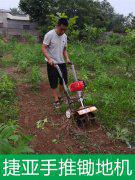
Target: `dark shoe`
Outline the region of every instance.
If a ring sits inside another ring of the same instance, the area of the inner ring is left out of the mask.
[[[59,101],[59,103],[62,103],[63,101],[63,97],[58,97]]]
[[[53,105],[55,109],[59,109],[60,107],[60,103],[61,102],[57,101],[53,103]]]

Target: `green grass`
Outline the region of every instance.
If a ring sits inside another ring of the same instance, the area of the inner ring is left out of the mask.
[[[122,128],[127,127],[132,133],[129,138],[131,139],[135,139],[134,135],[135,126],[134,128],[128,123],[128,119],[134,118],[134,110],[135,105],[134,100],[135,96],[134,89],[135,85],[134,78],[134,73],[135,61],[133,61],[135,55],[127,53],[125,50],[124,45],[112,44],[114,45],[108,44],[89,46],[84,43],[79,43],[75,44],[71,44],[69,47],[70,56],[75,65],[78,70],[78,74],[79,78],[85,80],[87,84],[87,87],[85,91],[86,100],[86,104],[95,104],[98,109],[97,115],[101,123],[110,131],[115,130],[118,123]]]
[[[100,45],[96,44],[92,45],[91,43],[79,42],[69,44],[68,49],[71,61],[73,61],[77,70],[78,78],[86,81],[87,87],[85,91],[86,103],[88,105],[95,104],[98,109],[97,116],[100,122],[111,132],[115,130],[118,125],[121,129],[126,128],[133,133],[128,137],[133,140],[135,138],[133,134],[135,127],[134,127],[128,123],[128,120],[134,118],[134,110],[135,105],[134,100],[135,95],[134,90],[135,84],[134,79],[135,55],[133,50],[135,34],[133,30],[132,34],[131,31],[127,36],[117,37],[117,35],[113,35],[108,38],[105,43]],[[2,49],[2,53],[3,57],[1,57],[3,64],[9,66],[10,64],[8,60],[3,58],[6,52],[11,54],[12,64],[25,74],[26,72],[30,70],[29,75],[30,73],[29,81],[35,84],[39,84],[41,79],[39,70],[37,65],[44,63],[44,58],[41,52],[41,44],[24,44],[13,42],[6,44],[4,42],[0,42],[6,49]],[[70,72],[69,80],[72,81],[72,77]],[[66,107],[62,106],[62,111],[64,111]]]

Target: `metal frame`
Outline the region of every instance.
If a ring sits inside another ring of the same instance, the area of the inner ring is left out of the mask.
[[[63,77],[62,73],[58,64],[55,64],[55,68],[56,67],[61,78],[62,78],[64,90],[65,90],[65,94],[66,94],[69,106],[71,108],[70,106],[72,102],[72,101],[69,94],[69,90],[67,86]],[[83,101],[84,101],[82,97],[82,91],[77,91],[78,101],[80,101],[82,107],[84,108],[85,107]],[[74,64],[72,63],[70,64],[71,66],[74,78],[75,83],[77,81],[78,81],[77,75],[75,69]]]

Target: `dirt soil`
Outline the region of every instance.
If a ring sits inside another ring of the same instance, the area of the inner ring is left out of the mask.
[[[52,105],[53,101],[51,94],[49,85],[46,79],[45,81],[41,83],[38,91],[34,91],[31,86],[27,83],[19,83],[17,87],[17,95],[19,98],[20,113],[19,118],[19,122],[25,134],[33,135],[33,139],[30,145],[34,150],[36,154],[112,154],[110,153],[117,154],[134,154],[135,150],[128,149],[125,143],[119,141],[115,141],[115,142],[108,138],[107,133],[104,128],[100,124],[100,120],[97,124],[93,125],[86,129],[84,128],[81,129],[77,127],[75,123],[71,121],[66,119],[64,113],[59,112],[55,112]],[[5,71],[10,74],[15,78],[19,79],[19,76],[22,77],[22,74],[18,75],[16,71],[12,68],[9,68]],[[37,127],[37,121],[47,119],[43,129]],[[45,67],[41,67],[42,76],[47,79],[45,69]]]

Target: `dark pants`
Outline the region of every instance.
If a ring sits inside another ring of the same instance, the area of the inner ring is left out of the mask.
[[[58,87],[58,83],[61,85],[63,85],[63,83],[62,79],[59,74],[56,68],[57,67],[51,66],[48,62],[47,64],[47,69],[48,77],[50,85],[50,86],[52,89],[56,89]],[[61,71],[66,84],[68,83],[68,77],[67,68],[65,63],[61,64],[59,64],[59,67]]]

